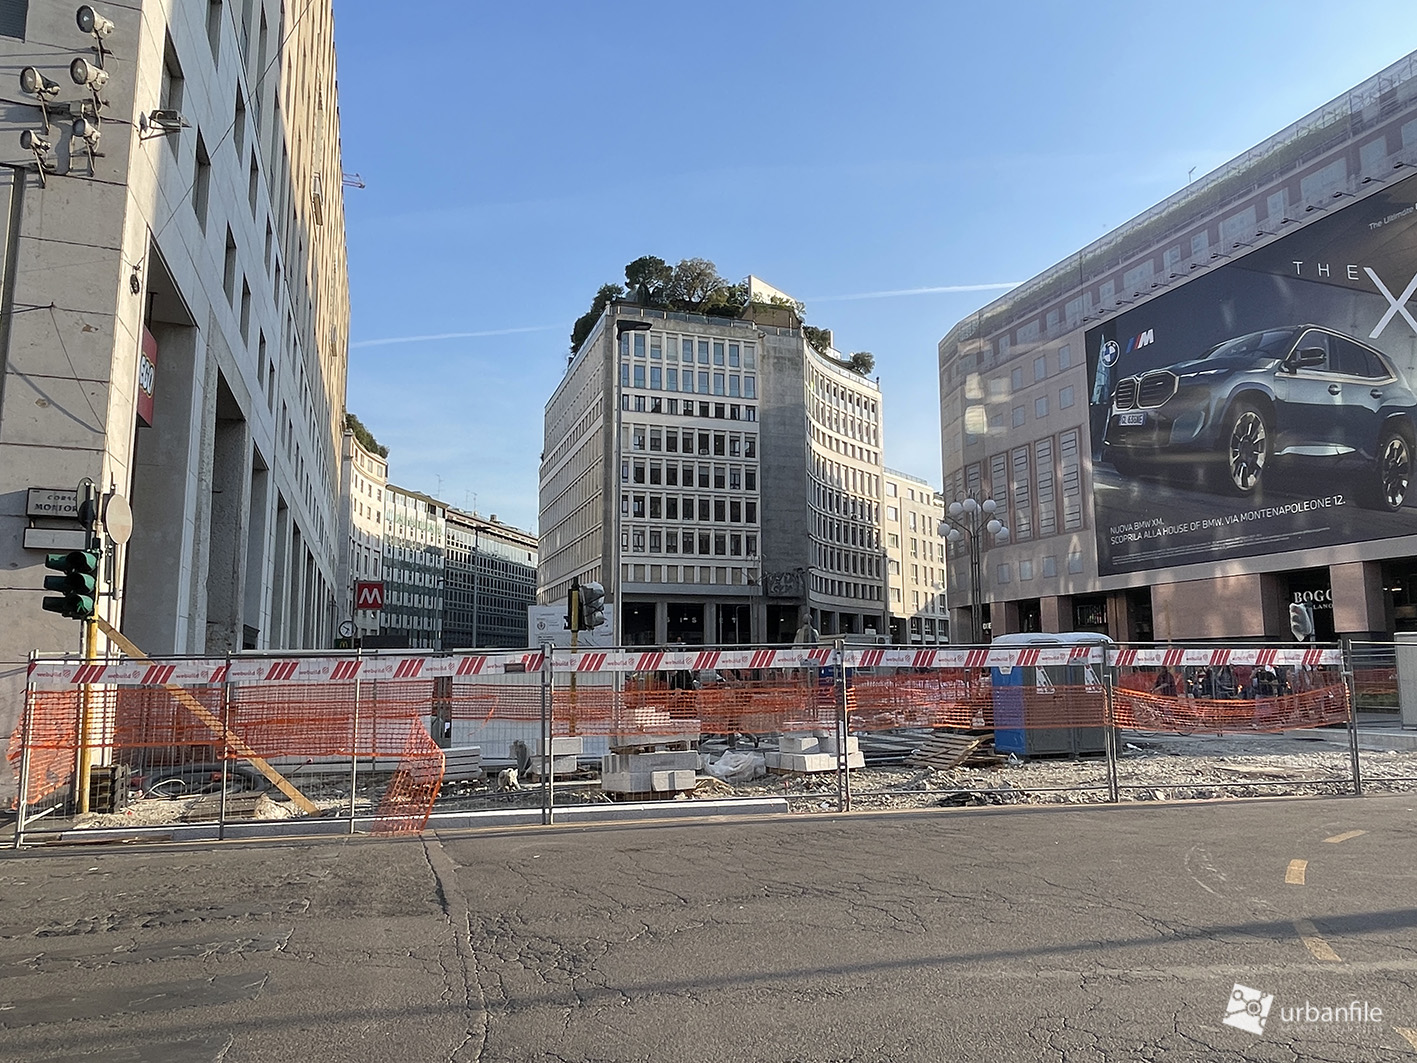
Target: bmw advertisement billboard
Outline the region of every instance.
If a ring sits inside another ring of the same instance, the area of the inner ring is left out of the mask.
[[[1087,332],[1095,516],[1101,576],[1417,534],[1417,492],[1411,481],[1417,442],[1417,304],[1408,304],[1417,291],[1417,178],[1409,178],[1355,202],[1345,192],[1327,201],[1322,218],[1250,252],[1247,244],[1292,223],[1277,217],[1209,250],[1218,267]]]

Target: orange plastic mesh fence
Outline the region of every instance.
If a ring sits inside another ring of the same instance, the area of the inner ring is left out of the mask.
[[[855,699],[855,722],[864,730],[881,730],[898,728],[949,727],[980,729],[992,726],[993,707],[991,689],[987,673],[949,670],[929,673],[854,677],[852,683]]]
[[[1397,693],[1397,674],[1395,666],[1384,667],[1356,668],[1353,673],[1354,686],[1357,693],[1367,695],[1391,695]]]
[[[373,830],[377,834],[419,833],[426,825],[441,786],[445,766],[444,755],[419,721],[407,722],[400,762],[378,805]],[[387,726],[391,735],[395,728],[391,720]]]
[[[76,771],[82,691],[76,689],[55,691],[32,690],[28,693],[25,713],[11,738],[8,759],[16,777],[20,777],[22,757],[27,744],[29,748],[29,777],[25,797],[28,802],[37,803],[71,784]],[[26,717],[30,727],[26,733]]]
[[[994,705],[993,726],[1002,729],[1052,729],[1082,727],[1105,727],[1106,713],[1105,693],[1101,685],[1087,686],[1019,687],[1000,688]]]
[[[1318,727],[1346,722],[1348,715],[1348,692],[1342,682],[1300,693],[1250,699],[1206,699],[1157,694],[1120,688],[1115,692],[1114,707],[1117,724],[1123,728],[1184,733],[1271,732]]]

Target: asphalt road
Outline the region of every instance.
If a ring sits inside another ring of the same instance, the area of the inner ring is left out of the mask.
[[[1417,827],[1411,795],[1108,808],[984,809],[462,833],[392,841],[362,838],[197,847],[85,847],[0,854],[0,1060],[158,1063],[435,1060],[837,1061],[842,1060],[1417,1060]],[[1262,1035],[1223,1024],[1235,982],[1274,996]],[[1294,1021],[1355,1000],[1368,1006],[1342,1021]]]

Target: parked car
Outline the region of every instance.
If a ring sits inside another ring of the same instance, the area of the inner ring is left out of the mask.
[[[1261,331],[1224,341],[1201,357],[1121,379],[1114,390],[1103,445],[1103,458],[1125,476],[1183,466],[1189,471],[1199,467],[1215,485],[1231,493],[1249,495],[1263,488],[1269,469],[1282,464],[1307,465],[1358,478],[1357,501],[1374,509],[1399,510],[1407,499],[1417,438],[1417,397],[1384,353],[1323,326],[1299,325]]]

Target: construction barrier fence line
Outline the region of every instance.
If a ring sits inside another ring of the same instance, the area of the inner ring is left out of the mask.
[[[118,814],[128,794],[210,797],[222,822],[249,804],[255,818],[279,811],[370,820],[377,832],[419,831],[427,824],[453,757],[475,747],[484,761],[508,761],[540,749],[545,737],[585,739],[579,751],[624,751],[671,743],[694,746],[706,737],[885,734],[926,732],[993,733],[1001,750],[1007,737],[1078,732],[1116,756],[1115,729],[1182,734],[1265,734],[1354,723],[1353,695],[1383,697],[1397,691],[1395,665],[1369,651],[1357,662],[1338,645],[1122,646],[1101,641],[1082,644],[915,648],[823,646],[410,653],[247,654],[225,658],[104,659],[34,658],[29,667],[25,706],[7,753],[21,784],[19,834],[38,821],[72,825],[78,818]],[[204,805],[190,815],[214,814]]]

